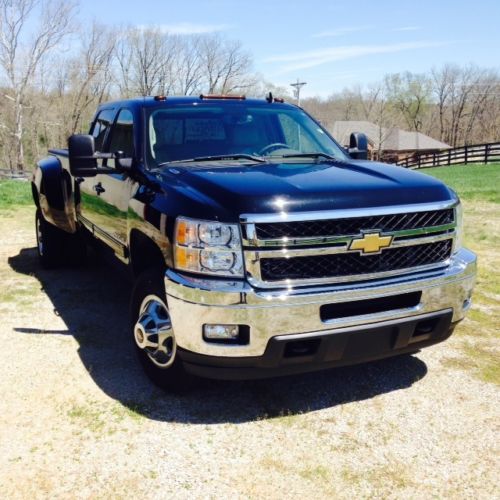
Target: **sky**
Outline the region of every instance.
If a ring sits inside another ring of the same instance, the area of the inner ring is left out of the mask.
[[[302,88],[301,97],[325,97],[346,87],[369,84],[381,80],[385,74],[405,71],[424,72],[447,63],[465,64],[474,63],[479,66],[500,69],[500,0],[370,0],[346,0],[340,1],[298,0],[205,0],[82,0],[79,9],[79,19],[83,22],[93,19],[119,26],[158,26],[175,33],[201,33],[218,32],[232,39],[239,39],[253,57],[255,70],[273,84],[288,86],[299,79],[307,84]]]

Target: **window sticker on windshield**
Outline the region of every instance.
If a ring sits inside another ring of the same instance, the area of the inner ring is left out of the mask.
[[[196,141],[219,140],[223,140],[226,138],[224,128],[222,122],[217,119],[186,119],[185,126],[186,126],[185,137],[185,141]]]
[[[155,127],[159,143],[168,144],[170,145],[175,144],[183,144],[183,135],[182,120],[169,119],[167,120],[163,120],[156,122]]]

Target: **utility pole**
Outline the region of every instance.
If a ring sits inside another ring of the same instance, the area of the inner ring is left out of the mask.
[[[297,105],[300,106],[300,91],[303,86],[307,84],[307,82],[300,82],[299,78],[297,78],[297,82],[289,84],[293,87],[294,87],[294,97],[295,97],[297,101]]]

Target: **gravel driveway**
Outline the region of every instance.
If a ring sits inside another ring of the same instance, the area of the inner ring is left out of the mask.
[[[498,498],[499,456],[499,387],[476,379],[470,371],[456,368],[447,361],[462,356],[456,334],[447,342],[428,349],[418,355],[308,375],[256,382],[235,383],[203,381],[195,391],[182,397],[163,393],[149,383],[135,360],[127,335],[128,282],[95,260],[82,270],[41,271],[36,258],[32,209],[23,208],[14,214],[0,215],[0,342],[0,409],[0,497],[5,498],[242,498],[357,497],[374,498]]]

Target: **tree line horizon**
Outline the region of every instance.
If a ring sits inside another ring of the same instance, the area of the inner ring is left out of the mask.
[[[86,132],[98,104],[112,99],[151,95],[195,95],[203,93],[242,94],[263,98],[269,91],[289,102],[295,102],[288,87],[275,85],[254,69],[252,55],[239,41],[217,33],[186,35],[173,34],[156,27],[116,27],[97,22],[81,25],[76,22],[77,3],[58,0],[0,0],[0,167],[19,172],[32,168],[37,159],[45,155],[49,147],[64,147],[71,133]],[[301,106],[330,129],[336,120],[364,120],[372,122],[386,130],[396,127],[421,132],[452,146],[500,140],[500,77],[498,69],[448,64],[419,75],[407,71],[386,75],[381,81],[366,85],[355,85],[325,97],[301,98]],[[384,137],[380,136],[379,148],[383,149]],[[61,50],[71,42],[72,50]]]

